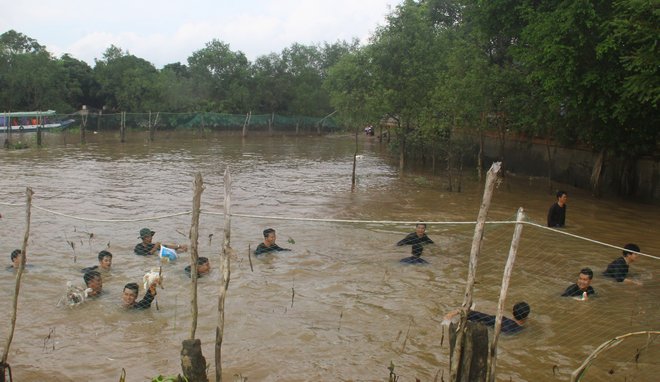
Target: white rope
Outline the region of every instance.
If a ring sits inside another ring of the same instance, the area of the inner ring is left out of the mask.
[[[523,222],[526,224],[545,229],[558,233],[569,236],[579,239],[598,244],[612,248],[620,250],[638,254],[644,256],[655,259],[660,259],[660,257],[655,256],[639,252],[628,250],[624,248],[616,246],[595,240],[591,239],[581,236],[569,233],[562,230],[555,229],[534,223],[530,222]]]
[[[146,221],[157,220],[165,218],[185,215],[189,215],[193,211],[189,211],[171,214],[152,217],[133,219],[96,219],[80,217],[62,213],[50,210],[39,206],[33,205],[34,208],[57,215],[77,220],[93,222],[107,222],[111,223],[116,222],[133,222]]]
[[[443,225],[474,225],[477,221],[404,221],[382,220],[366,220],[332,219],[271,216],[247,214],[238,214],[234,213],[230,215],[235,217],[277,220],[318,222],[343,223],[362,224],[380,224],[384,225],[401,224],[412,225],[416,224]],[[93,222],[133,222],[159,220],[166,218],[192,214],[192,211],[188,211],[152,217],[132,219],[96,219],[80,217],[62,213],[47,209],[33,204],[34,208],[57,215],[77,220]],[[575,238],[604,246],[623,251],[626,251],[650,258],[660,260],[660,257],[640,252],[631,251],[624,248],[567,232],[563,230],[556,229],[528,221],[523,221],[519,223],[525,224]],[[513,220],[508,221],[487,221],[486,224],[515,224],[519,222]],[[200,210],[200,212],[208,215],[223,216],[225,213]],[[24,206],[26,203],[21,203],[13,204],[0,202],[0,204],[10,206]]]
[[[18,207],[25,206],[25,203],[10,203],[0,202],[0,205],[9,206]]]

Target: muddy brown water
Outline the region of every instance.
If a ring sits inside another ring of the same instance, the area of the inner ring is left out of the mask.
[[[181,342],[191,334],[190,282],[183,270],[186,258],[162,266],[166,278],[155,305],[148,311],[126,312],[119,307],[122,288],[128,281],[140,282],[144,273],[159,264],[157,259],[134,256],[132,249],[142,226],[156,230],[155,241],[186,243],[192,216],[162,217],[191,210],[193,174],[200,171],[205,181],[200,228],[200,255],[211,258],[212,274],[199,280],[199,319],[196,331],[214,381],[214,347],[220,274],[218,265],[223,233],[223,173],[229,167],[232,177],[232,212],[273,218],[232,217],[231,245],[238,253],[231,263],[231,280],[226,302],[225,335],[222,350],[224,381],[239,375],[255,381],[387,381],[391,361],[401,381],[448,380],[448,341],[442,315],[462,303],[474,226],[459,224],[430,224],[428,234],[436,243],[423,251],[427,266],[406,266],[398,263],[411,249],[393,245],[414,228],[411,221],[458,222],[475,221],[484,187],[466,172],[462,192],[447,192],[445,178],[422,173],[399,174],[375,139],[360,138],[356,193],[349,192],[355,140],[347,136],[251,136],[246,139],[224,134],[158,133],[155,143],[146,142],[146,135],[134,133],[121,145],[117,133],[88,134],[88,144],[78,145],[76,135],[48,133],[43,149],[1,150],[0,249],[8,266],[10,251],[21,246],[25,225],[24,207],[6,205],[24,203],[26,186],[34,190],[28,257],[29,266],[22,278],[16,327],[8,358],[15,381],[117,381],[123,368],[130,382],[179,373]],[[599,277],[602,270],[621,253],[617,249],[525,225],[505,309],[509,317],[512,304],[525,299],[533,307],[528,326],[521,334],[499,338],[498,381],[568,381],[571,371],[602,343],[625,333],[659,329],[659,260],[642,257],[630,271],[644,286],[621,285]],[[592,198],[587,192],[556,184],[570,192],[566,232],[619,246],[635,241],[645,253],[660,256],[659,208],[630,201]],[[600,357],[589,371],[590,380],[646,380],[659,374],[657,338],[635,336]],[[518,207],[524,207],[528,220],[542,224],[553,198],[544,179],[508,175],[496,188],[488,220],[514,220]],[[494,313],[513,230],[512,224],[487,224],[474,294],[477,310]],[[97,264],[96,254],[107,247],[114,255],[112,272],[104,275],[103,296],[79,306],[58,305],[68,282],[82,283],[81,267]],[[585,265],[594,268],[597,297],[585,302],[558,297]],[[0,347],[6,345],[15,280],[12,271],[1,272]],[[248,258],[248,245],[254,250],[267,226],[277,228],[278,244],[293,250],[258,258]],[[388,221],[392,223],[280,220],[275,217]]]

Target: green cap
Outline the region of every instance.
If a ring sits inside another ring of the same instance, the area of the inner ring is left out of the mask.
[[[148,236],[152,236],[156,233],[155,232],[148,228],[142,228],[139,232],[139,238],[143,238]]]

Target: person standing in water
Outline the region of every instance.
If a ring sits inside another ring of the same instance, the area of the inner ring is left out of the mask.
[[[548,212],[547,221],[547,226],[554,228],[561,228],[565,226],[566,212],[567,192],[559,190],[556,195],[557,200],[550,208]]]

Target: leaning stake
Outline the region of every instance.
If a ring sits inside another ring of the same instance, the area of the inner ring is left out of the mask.
[[[6,343],[0,366],[1,376],[0,381],[5,381],[5,368],[9,368],[7,361],[10,347],[15,329],[17,313],[18,296],[19,294],[21,278],[25,267],[27,252],[27,247],[29,236],[31,216],[31,204],[33,192],[31,188],[27,187],[26,190],[26,228],[21,251],[21,259],[19,267],[16,274],[15,285],[15,290],[12,303],[12,311],[10,332],[8,334]]]
[[[461,367],[461,357],[463,349],[463,339],[467,321],[468,310],[472,303],[472,296],[474,285],[478,256],[480,252],[483,236],[483,232],[487,215],[489,209],[496,180],[501,167],[501,162],[494,162],[488,172],[481,206],[478,215],[474,233],[470,256],[466,289],[463,303],[460,309],[460,321],[458,328],[456,339],[456,344],[450,360],[450,381],[457,381],[458,375],[458,371]]]

